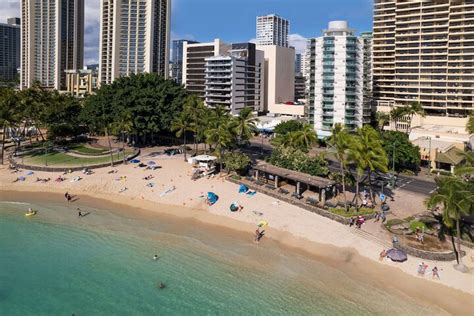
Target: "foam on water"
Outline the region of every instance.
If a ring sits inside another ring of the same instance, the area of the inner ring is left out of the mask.
[[[440,311],[426,309],[408,298],[391,295],[381,289],[355,281],[344,273],[300,254],[254,244],[250,240],[242,240],[231,235],[208,233],[199,226],[176,227],[160,218],[137,219],[109,210],[86,209],[92,214],[79,219],[75,210],[61,204],[33,204],[33,208],[41,210],[33,219],[24,217],[25,208],[23,204],[0,203],[0,315],[138,315],[166,314],[177,315],[227,314],[330,315],[402,314],[419,315],[433,314]],[[166,284],[165,290],[156,289],[158,281]],[[156,262],[151,259],[156,252],[162,257]]]

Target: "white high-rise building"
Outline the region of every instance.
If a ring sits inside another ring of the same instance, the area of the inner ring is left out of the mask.
[[[272,15],[260,16],[257,17],[256,26],[256,35],[257,45],[275,45],[279,46],[288,47],[288,37],[290,25],[289,21],[278,16],[279,15],[271,14]]]
[[[357,37],[352,29],[348,28],[347,21],[332,21],[322,37],[309,40],[308,49],[310,58],[309,89],[308,99],[309,111],[309,120],[314,127],[320,137],[329,136],[331,128],[337,123],[343,124],[351,131],[363,125],[363,97],[364,43],[362,39]]]
[[[101,0],[100,52],[99,69],[99,84],[109,84],[119,77],[142,73],[157,73],[167,78],[169,73],[170,28],[171,0]]]
[[[66,75],[65,70],[77,70],[83,68],[84,32],[84,0],[21,0],[21,65],[20,88],[29,88],[35,82],[39,82],[44,88],[66,89]]]
[[[212,107],[219,105],[227,106],[233,115],[237,115],[243,107],[249,107],[256,111],[262,111],[264,106],[263,102],[264,94],[264,53],[256,49],[254,43],[235,43],[227,54],[213,57],[206,58],[205,93],[205,102],[207,106]]]

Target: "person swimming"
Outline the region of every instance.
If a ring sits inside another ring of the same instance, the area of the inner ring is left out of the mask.
[[[164,289],[166,286],[164,283],[160,282],[158,285],[159,289]]]
[[[156,253],[153,257],[153,261],[154,259],[155,261],[159,259],[158,255]]]

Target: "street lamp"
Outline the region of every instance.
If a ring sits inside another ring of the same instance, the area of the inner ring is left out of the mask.
[[[429,165],[428,167],[429,173],[428,173],[430,176],[431,172],[431,149],[432,141],[431,143],[432,139],[431,136],[427,136],[426,139],[429,140]]]

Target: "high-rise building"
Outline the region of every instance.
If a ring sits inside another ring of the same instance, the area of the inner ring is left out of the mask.
[[[414,102],[420,102],[427,115],[464,116],[474,109],[474,0],[374,0],[373,43],[373,70],[374,96],[379,110],[389,110],[395,106],[404,106]]]
[[[293,102],[295,98],[295,68],[295,49],[292,47],[285,47],[274,45],[257,45],[257,50],[263,51],[265,60],[264,89],[265,89],[264,110],[275,114],[277,105],[289,102]]]
[[[251,43],[237,43],[232,45],[228,54],[206,58],[205,93],[205,102],[207,106],[213,107],[219,105],[227,106],[233,115],[237,115],[243,107],[250,107],[255,111],[259,111],[263,110],[263,105],[264,91],[263,87],[264,63],[264,56],[262,51],[256,50],[255,44]]]
[[[282,18],[274,14],[263,16],[258,16],[256,22],[256,35],[257,45],[275,45],[279,46],[288,47],[288,39],[289,29],[290,25],[288,20]]]
[[[310,123],[314,125],[319,137],[329,136],[331,128],[337,123],[343,124],[351,131],[363,125],[363,65],[364,57],[363,52],[364,44],[362,39],[358,38],[353,30],[349,28],[346,21],[332,21],[322,37],[308,40],[308,53],[310,57],[310,63],[308,105],[308,116]]]
[[[169,73],[169,53],[171,0],[101,0],[100,52],[99,63],[99,84],[109,84],[119,77],[142,73],[157,73],[168,79]]]
[[[172,67],[171,72],[171,76],[173,80],[180,84],[182,83],[183,51],[183,46],[185,41],[189,44],[199,43],[197,41],[183,40],[173,40],[172,43],[172,57],[171,61]]]
[[[374,109],[373,92],[373,80],[372,59],[372,55],[373,37],[371,32],[364,32],[360,34],[360,39],[363,44],[363,109],[363,124],[370,124],[372,121],[375,113]]]
[[[14,82],[17,78],[17,71],[20,66],[20,18],[8,18],[6,24],[0,22],[0,85]]]
[[[84,37],[84,0],[21,0],[21,74],[20,79],[22,88],[30,87],[35,82],[39,82],[44,88],[66,89],[66,70],[82,69],[83,65]]]
[[[183,43],[183,60],[182,83],[189,92],[199,96],[204,100],[205,96],[206,78],[205,79],[206,71],[206,58],[227,54],[230,47],[219,39],[215,39],[214,42],[189,44],[186,42]]]

